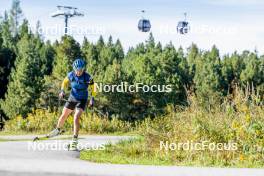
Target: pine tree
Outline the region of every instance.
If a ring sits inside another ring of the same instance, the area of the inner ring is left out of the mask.
[[[244,57],[245,63],[245,68],[241,73],[240,78],[243,85],[246,86],[248,84],[253,85],[251,84],[255,85],[255,86],[260,84],[261,82],[261,77],[263,77],[263,75],[260,75],[261,69],[261,61],[257,56],[255,53],[250,53],[245,59]]]
[[[99,40],[97,41],[96,48],[98,49],[99,53],[103,47],[104,49],[105,43],[103,38],[100,34]]]
[[[13,69],[11,75],[11,79],[8,85],[8,89],[4,101],[1,101],[1,108],[4,112],[9,118],[13,118],[17,115],[21,115],[25,117],[31,110],[31,108],[35,108],[35,102],[39,96],[42,88],[42,74],[40,70],[41,69],[40,60],[40,56],[38,52],[38,48],[36,47],[35,42],[30,36],[24,36],[18,43],[18,58],[15,63],[15,69]]]
[[[86,39],[88,38],[84,38],[84,40],[82,46],[82,52],[86,61],[87,65],[88,72],[94,76],[95,76],[100,73],[99,72],[98,68],[99,66],[99,55],[98,51],[96,47],[93,43],[91,43]]]
[[[53,71],[52,76],[57,79],[59,80],[63,80],[63,79],[67,74],[68,72],[72,70],[72,64],[75,59],[82,56],[79,43],[76,42],[73,37],[69,36],[63,36],[61,42],[56,49],[56,56]]]
[[[20,27],[19,25],[19,31],[17,33],[19,34],[19,38],[23,38],[24,36],[29,34],[30,30],[29,28],[29,24],[28,20],[24,19],[22,24],[21,25]]]
[[[105,84],[119,84],[122,79],[121,66],[121,62],[124,56],[124,52],[120,41],[116,41],[114,44],[112,37],[110,36],[106,45],[104,44],[104,40],[101,36],[96,45],[91,43],[86,39],[84,39],[82,50],[88,64],[88,71],[94,78],[95,82]],[[116,113],[118,114],[122,112],[120,109],[122,106],[122,100],[124,100],[124,95],[117,93],[105,93],[103,92],[96,95],[98,96],[96,98],[98,106],[103,106],[105,110],[109,111],[109,113]]]
[[[182,49],[180,49],[178,53],[172,44],[172,42],[163,49],[160,45],[155,46],[154,42],[153,44],[154,39],[150,39],[151,43],[147,42],[148,47],[147,52],[143,52],[144,45],[139,45],[134,49],[130,51],[125,58],[122,64],[122,72],[124,72],[126,81],[130,84],[138,83],[142,83],[145,85],[172,85],[172,92],[164,93],[166,92],[146,92],[140,91],[136,93],[128,94],[126,99],[130,100],[123,104],[123,105],[127,110],[129,114],[128,117],[132,118],[142,118],[148,115],[154,116],[158,114],[163,112],[163,108],[169,103],[176,104],[186,101],[185,98],[186,98],[183,87],[184,84],[185,74],[184,70],[187,65]],[[140,53],[137,51],[141,51]]]
[[[9,22],[8,21],[8,17],[7,12],[5,12],[5,16],[3,20],[0,24],[0,35],[1,49],[0,59],[1,75],[0,82],[1,80],[0,98],[3,98],[6,91],[7,90],[8,78],[12,68],[13,68],[16,56],[15,51],[16,53],[16,44],[14,39],[11,35]]]
[[[12,7],[10,11],[10,22],[12,34],[14,36],[16,36],[18,31],[19,26],[19,22],[22,16],[23,16],[22,14],[22,10],[20,6],[20,1],[18,0],[13,0],[12,5]]]
[[[15,41],[12,35],[11,34],[11,28],[8,15],[6,11],[5,12],[5,13],[3,21],[1,24],[1,30],[3,42],[3,46],[14,50],[15,42]]]
[[[115,58],[120,61],[124,59],[124,51],[121,43],[119,39],[118,39],[115,44],[114,46]]]
[[[149,35],[148,41],[147,39],[146,42],[146,46],[147,50],[150,50],[154,48],[155,46],[155,42],[154,37],[152,33],[152,31]]]
[[[219,104],[224,93],[223,88],[223,79],[221,71],[221,65],[219,53],[218,49],[214,46],[213,47],[210,52],[205,52],[202,56],[202,58],[199,58],[197,63],[196,61],[196,68],[194,80],[196,91],[197,96],[200,101],[202,106],[206,107],[209,111],[210,110],[212,109],[214,105],[218,105]]]
[[[236,52],[234,52],[231,56],[227,55],[224,56],[222,63],[222,72],[224,81],[224,85],[223,85],[226,92],[232,93],[236,86],[240,86],[241,84],[240,75],[245,66],[243,58]]]
[[[187,59],[189,68],[189,72],[190,78],[188,79],[192,82],[193,82],[193,78],[194,80],[196,62],[199,57],[198,54],[199,56],[199,51],[197,45],[193,43],[188,49],[187,55]]]
[[[38,20],[36,24],[36,29],[35,34],[36,36],[41,38],[42,40],[44,38],[42,33],[41,22]]]
[[[42,70],[43,75],[51,75],[53,67],[53,63],[55,55],[55,51],[50,42],[50,41],[45,42],[47,43],[42,43],[40,50],[42,65],[41,72]],[[36,37],[40,40],[41,40],[40,36]]]

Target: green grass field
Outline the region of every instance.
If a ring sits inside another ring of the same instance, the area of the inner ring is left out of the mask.
[[[233,167],[258,168],[264,168],[264,107],[248,103],[241,97],[234,100],[236,109],[225,103],[211,111],[207,111],[197,105],[195,100],[190,100],[192,103],[190,107],[183,109],[176,109],[171,106],[167,106],[167,113],[154,119],[147,118],[136,126],[136,131],[138,135],[143,136],[135,140],[123,141],[115,145],[107,145],[104,151],[94,151],[90,150],[81,152],[81,159],[97,162],[102,162],[124,164],[141,164],[164,165],[193,166]],[[176,150],[160,148],[160,141],[168,141],[169,144],[174,143],[183,143],[189,141],[196,143],[201,143],[206,141],[210,143],[224,146],[231,143],[237,147],[231,149],[219,149],[215,148],[211,149],[207,148],[203,150],[185,150],[182,148]]]

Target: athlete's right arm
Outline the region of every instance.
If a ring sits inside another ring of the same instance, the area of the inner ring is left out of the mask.
[[[66,77],[65,77],[61,85],[61,91],[65,92],[65,90],[68,86],[70,81],[69,80],[68,76]]]

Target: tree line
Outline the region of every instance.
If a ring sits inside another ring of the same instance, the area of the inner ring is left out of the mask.
[[[171,43],[164,46],[159,42],[155,42],[153,35],[150,33],[148,40],[132,47],[125,53],[120,40],[113,41],[111,35],[106,41],[101,35],[96,43],[92,43],[85,36],[81,45],[72,36],[66,35],[53,43],[44,40],[41,34],[32,32],[26,19],[23,19],[21,7],[18,0],[14,0],[11,11],[5,12],[0,19],[0,80],[1,84],[0,93],[0,109],[1,119],[6,119],[21,115],[25,117],[34,109],[43,107],[55,112],[59,106],[57,97],[61,82],[68,72],[72,70],[71,66],[76,57],[83,57],[87,64],[87,70],[94,78],[95,82],[107,84],[120,84],[121,81],[129,84],[140,83],[148,85],[172,85],[172,92],[123,92],[106,92],[98,93],[96,100],[96,108],[125,120],[135,120],[150,116],[154,117],[158,114],[164,113],[164,108],[169,104],[183,106],[188,106],[188,93],[194,94],[201,106],[209,110],[221,103],[223,99],[231,95],[236,87],[244,89],[250,86],[251,91],[257,92],[259,104],[263,101],[264,89],[264,56],[259,56],[257,52],[243,51],[241,54],[237,52],[220,57],[219,51],[215,45],[209,50],[202,50],[194,43],[184,52],[183,48],[177,48]]]

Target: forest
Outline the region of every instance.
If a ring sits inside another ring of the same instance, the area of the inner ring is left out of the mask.
[[[182,48],[175,48],[172,43],[162,46],[161,42],[155,41],[153,34],[149,34],[148,40],[130,48],[125,52],[119,39],[115,40],[110,36],[105,40],[101,35],[96,42],[91,42],[85,36],[82,43],[78,43],[73,36],[65,35],[58,41],[52,42],[44,39],[42,34],[31,30],[27,20],[23,16],[19,1],[14,1],[11,9],[4,12],[0,19],[0,113],[2,123],[19,115],[26,119],[28,114],[37,109],[44,109],[51,112],[58,110],[58,95],[62,80],[72,68],[73,61],[78,57],[84,58],[86,62],[87,72],[93,76],[95,82],[112,85],[126,82],[130,84],[141,83],[148,85],[172,85],[172,92],[99,92],[96,97],[95,107],[101,112],[109,114],[109,118],[115,117],[119,119],[132,122],[149,117],[154,118],[165,113],[167,105],[184,108],[191,106],[187,96],[196,96],[198,105],[206,111],[212,112],[223,103],[227,101],[234,110],[238,107],[234,103],[235,90],[240,89],[256,96],[248,99],[249,103],[253,103],[258,106],[263,106],[264,86],[264,55],[255,51],[234,52],[220,56],[220,51],[214,44],[210,50],[202,50],[194,43],[186,49]],[[41,23],[37,22],[36,28],[41,27]]]

